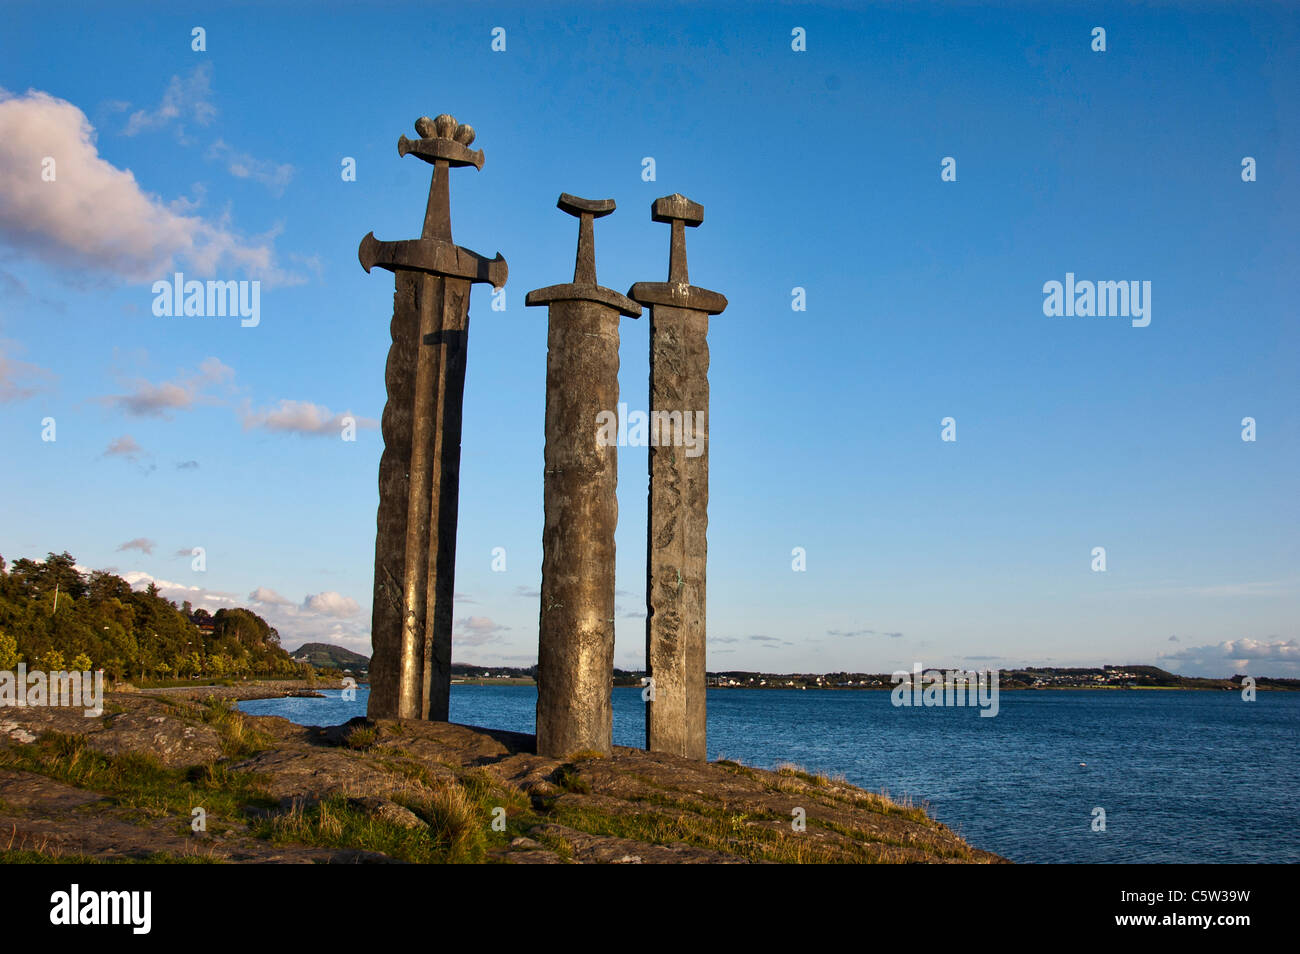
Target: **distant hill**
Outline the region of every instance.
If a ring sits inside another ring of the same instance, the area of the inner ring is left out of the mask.
[[[369,661],[368,657],[339,646],[321,643],[309,643],[302,646],[291,654],[295,660],[304,660],[319,668],[334,668],[339,670],[350,669],[357,672],[363,669],[368,669]]]

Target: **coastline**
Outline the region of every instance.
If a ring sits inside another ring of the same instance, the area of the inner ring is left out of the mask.
[[[176,687],[108,694],[103,715],[85,718],[79,710],[48,707],[6,710],[0,723],[0,826],[12,832],[0,861],[102,861],[516,863],[1009,863],[1005,858],[973,847],[921,807],[787,764],[768,771],[727,760],[705,762],[617,746],[610,756],[574,752],[566,760],[537,756],[532,735],[447,723],[354,719],[346,724],[315,729],[272,716],[248,716],[233,709],[230,697],[258,689],[264,699],[295,690],[282,683],[269,686]],[[204,806],[204,828],[191,827],[195,805]]]
[[[133,686],[114,689],[109,692],[125,695],[160,696],[173,697],[193,701],[203,701],[209,699],[220,699],[236,701],[302,696],[324,689],[336,690],[345,688],[343,680],[318,679],[314,680],[253,680],[232,685],[207,685],[137,688]]]

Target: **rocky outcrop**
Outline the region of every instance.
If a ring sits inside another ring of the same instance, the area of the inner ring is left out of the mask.
[[[64,709],[0,709],[0,829],[4,852],[106,858],[198,855],[207,860],[279,862],[503,861],[516,863],[999,862],[998,856],[977,850],[920,810],[838,781],[788,767],[773,771],[616,747],[610,757],[577,754],[566,760],[538,756],[529,735],[444,723],[355,720],[341,727],[302,727],[281,719],[243,716],[218,699],[197,702],[172,694],[109,694],[101,717]]]

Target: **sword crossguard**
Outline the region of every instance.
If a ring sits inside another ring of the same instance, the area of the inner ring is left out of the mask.
[[[654,200],[651,209],[651,217],[653,221],[671,225],[669,274],[667,282],[659,283],[642,282],[633,285],[628,294],[634,300],[644,305],[661,305],[683,308],[713,314],[721,313],[727,305],[726,297],[719,293],[691,285],[689,280],[685,236],[685,226],[698,227],[704,220],[703,206],[677,193]]]
[[[526,306],[549,305],[552,301],[569,300],[591,301],[614,309],[626,317],[639,318],[642,309],[635,301],[612,290],[598,285],[596,279],[593,219],[608,215],[615,211],[617,205],[613,199],[591,200],[562,193],[557,202],[557,208],[580,219],[579,234],[573,281],[569,284],[549,286],[528,292],[525,299]]]

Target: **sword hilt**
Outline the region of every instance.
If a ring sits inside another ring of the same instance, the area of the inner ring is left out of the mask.
[[[669,275],[667,283],[638,282],[627,292],[632,299],[643,305],[662,305],[704,312],[711,315],[720,313],[726,308],[727,299],[719,293],[691,285],[689,280],[685,238],[685,226],[698,227],[704,220],[703,206],[678,193],[656,199],[652,204],[651,213],[652,221],[671,224]]]
[[[684,226],[698,227],[704,220],[703,206],[678,193],[656,199],[652,206],[651,215],[652,221],[671,224],[669,283],[689,284]]]
[[[613,199],[593,200],[580,198],[563,192],[557,202],[557,208],[580,219],[579,234],[573,282],[568,284],[549,286],[531,291],[526,295],[525,302],[527,306],[549,305],[553,301],[570,300],[595,302],[616,310],[627,317],[638,318],[642,309],[637,303],[615,291],[598,285],[596,280],[593,219],[615,212],[616,205]]]
[[[421,237],[451,242],[449,186],[447,171],[450,167],[471,166],[481,170],[484,160],[483,150],[472,151],[468,149],[476,135],[472,126],[458,122],[449,114],[441,114],[435,118],[421,117],[414,124],[421,139],[411,140],[404,135],[399,138],[398,147],[399,156],[411,154],[435,166]]]
[[[593,220],[610,214],[616,210],[616,202],[612,199],[594,200],[584,199],[562,192],[557,202],[557,208],[580,219],[579,235],[573,283],[585,285],[597,285],[594,254],[594,231]]]

